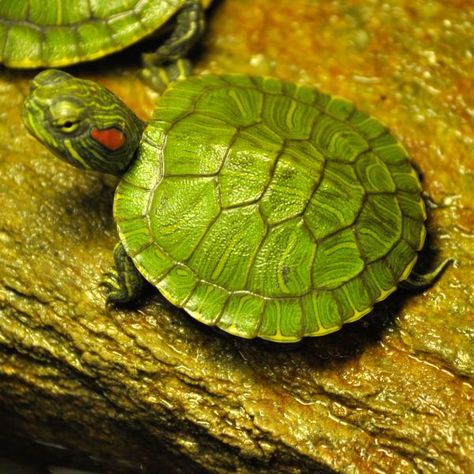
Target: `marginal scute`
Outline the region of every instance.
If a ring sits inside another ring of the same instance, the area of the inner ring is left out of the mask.
[[[316,300],[316,291],[312,291],[300,298],[300,304],[302,308],[302,313],[304,316],[304,329],[303,334],[308,335],[314,336],[319,335],[324,332],[324,331],[319,321],[318,308]],[[319,292],[318,295],[319,298]]]
[[[145,217],[135,217],[119,221],[118,223],[120,227],[120,234],[126,236],[126,242],[125,247],[130,256],[133,257],[140,251],[153,243],[153,237],[148,228]]]
[[[404,216],[402,226],[402,238],[415,250],[421,250],[424,243],[425,235],[423,221]]]
[[[3,51],[8,51],[8,58],[10,62],[15,63],[21,60],[25,53],[25,45],[28,45],[28,59],[33,62],[40,62],[42,58],[41,37],[40,32],[27,25],[14,24],[4,31],[6,31]]]
[[[270,339],[280,341],[292,341],[301,339],[304,319],[301,306],[298,303],[298,299],[272,299],[267,301],[265,316],[265,322],[271,322],[271,324],[264,324],[259,332],[259,336],[266,339]]]
[[[302,102],[306,104],[314,104],[319,93],[315,89],[302,85],[296,85],[296,86],[292,95],[295,99]]]
[[[319,324],[320,325],[322,334],[334,331],[342,326],[342,323],[339,312],[340,312],[337,302],[332,292],[326,291],[320,291],[313,295],[313,303],[316,309],[316,313]]]
[[[270,312],[272,307],[278,312],[279,328],[279,332],[282,338],[292,340],[297,340],[301,338],[303,334],[304,322],[304,318],[301,307],[296,299],[279,299],[281,300],[275,299],[268,306]]]
[[[145,247],[133,257],[138,267],[147,270],[143,270],[148,281],[149,281],[156,286],[161,281],[165,274],[169,272],[174,265],[174,264],[156,243]],[[142,225],[147,225],[144,221]]]
[[[121,238],[140,271],[174,304],[182,307],[196,319],[242,337],[257,337],[282,342],[296,341],[302,337],[328,334],[368,313],[374,305],[394,291],[399,280],[407,278],[425,238],[424,222],[426,215],[418,178],[403,148],[378,121],[357,110],[352,103],[306,87],[287,84],[275,79],[240,76],[199,76],[173,85],[160,99],[154,119],[146,129],[138,157],[117,189],[115,212]]]
[[[175,305],[179,307],[189,298],[199,281],[196,275],[185,265],[180,264],[177,265],[171,270],[166,275],[157,286],[167,299]]]
[[[422,223],[426,218],[426,212],[424,204],[421,197],[419,195],[414,198],[413,194],[399,191],[396,196],[398,202],[401,210],[403,214],[417,221]]]
[[[278,315],[274,308],[269,306],[270,300],[265,301],[264,316],[261,324],[259,329],[258,336],[264,339],[273,340],[278,340]]]
[[[255,83],[260,86],[265,93],[269,94],[273,94],[280,95],[283,89],[283,84],[280,80],[270,77],[266,77],[262,78],[255,78]]]
[[[346,121],[350,117],[353,112],[355,108],[354,104],[351,102],[339,97],[335,97],[326,105],[325,112],[337,119],[341,121]]]
[[[396,188],[394,181],[387,166],[372,152],[367,152],[360,156],[355,165],[355,168],[359,182],[364,183],[365,191],[375,193],[382,192],[395,192]]]
[[[393,178],[395,182],[396,186],[398,190],[407,192],[412,193],[420,193],[420,184],[418,178],[413,170],[411,174],[405,173],[401,174],[397,173],[393,173]]]
[[[373,142],[375,140],[382,137],[387,134],[387,127],[372,117],[368,117],[363,121],[356,124],[356,130],[364,137],[369,141]]]
[[[140,188],[150,191],[162,178],[163,174],[163,170],[162,161],[158,153],[161,147],[156,142],[152,144],[147,141],[146,136],[144,136],[139,148],[139,152],[141,159],[134,161],[128,170],[123,183],[128,183]],[[165,134],[160,132],[157,126],[156,131],[157,138],[162,136]],[[121,189],[126,185],[124,184],[119,188]]]
[[[362,278],[353,278],[342,286],[338,291],[338,298],[340,302],[340,306],[346,310],[341,312],[341,319],[345,322],[361,315],[366,309],[370,307],[373,301],[370,296]]]
[[[296,101],[292,97],[283,95],[265,95],[264,107],[262,113],[263,121],[275,131],[276,133],[289,139],[300,140],[307,140],[310,136],[313,125],[317,116],[321,113],[313,107],[307,106]]]
[[[217,324],[218,327],[232,334],[248,338],[256,337],[262,321],[265,303],[264,299],[256,295],[245,293],[234,293],[229,298],[225,305],[225,311],[222,315]]]
[[[96,22],[86,22],[88,23],[81,24],[76,27],[77,35],[77,41],[80,48],[81,56],[83,58],[91,57],[102,48],[105,50],[111,50],[114,46],[110,30],[106,23]]]
[[[375,142],[373,146],[373,150],[383,161],[389,165],[392,164],[399,164],[404,162],[408,159],[407,155],[405,151],[401,145],[397,143],[393,143],[385,145],[381,143],[395,140],[390,135],[386,135]],[[384,140],[385,136],[390,139]]]
[[[117,194],[116,193],[114,204],[114,211],[117,216],[128,214],[139,217],[144,217],[148,211],[149,193],[149,189],[139,187],[126,181],[125,180]]]
[[[380,259],[368,264],[361,277],[363,278],[365,286],[370,296],[376,300],[380,300],[381,299],[395,289],[393,282],[394,282],[394,278],[390,268],[388,268],[383,259]]]
[[[226,301],[229,296],[229,292],[218,286],[206,282],[200,281],[187,301],[186,307],[196,319],[207,324],[213,324],[218,318],[221,313]]]
[[[385,262],[390,269],[396,280],[399,280],[404,270],[416,257],[416,253],[410,245],[406,241],[403,240],[399,241],[386,258]]]
[[[140,18],[133,10],[124,15],[117,16],[111,19],[107,24],[109,28],[109,35],[113,36],[113,41],[116,43],[126,45],[130,36],[138,37],[142,35],[143,26],[140,22]],[[102,2],[106,4],[110,2]]]
[[[344,123],[334,120],[330,115],[322,115],[318,120],[317,125],[314,129],[311,140],[319,149],[324,151],[329,158],[347,162],[354,162],[361,153],[368,150],[369,146],[366,140],[359,134],[354,131]]]
[[[56,27],[50,27],[45,33],[45,39],[42,50],[42,56],[49,58],[49,62],[53,64],[60,61],[65,56],[72,58],[79,58],[81,53],[78,46],[77,42],[71,40],[70,32],[64,28]]]
[[[174,95],[166,94],[162,96],[153,113],[153,120],[157,120],[165,122],[169,124],[178,123],[180,118],[188,116],[193,109],[194,109],[197,98],[195,93],[197,89],[196,84],[192,84],[192,87],[184,88],[179,88]],[[174,88],[172,84],[169,89],[170,93]]]

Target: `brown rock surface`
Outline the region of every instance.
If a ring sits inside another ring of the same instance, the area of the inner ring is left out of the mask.
[[[22,103],[32,74],[0,69],[0,429],[0,442],[5,450],[25,448],[74,464],[90,464],[118,472],[229,472],[466,473],[474,471],[474,252],[473,53],[468,48],[474,24],[468,1],[398,1],[230,0],[218,2],[210,15],[210,26],[195,72],[245,72],[304,82],[355,101],[362,108],[387,123],[406,146],[424,177],[424,188],[440,206],[431,213],[429,245],[422,258],[427,267],[447,255],[457,259],[433,288],[414,296],[399,290],[367,317],[330,336],[308,340],[292,351],[278,351],[257,341],[246,341],[217,334],[166,304],[153,292],[135,309],[106,311],[99,281],[112,262],[112,249],[117,238],[111,212],[115,180],[104,176],[82,173],[59,161],[27,135],[20,120]],[[117,92],[144,118],[150,115],[154,97],[135,77],[138,59],[124,55],[72,71],[99,80]]]

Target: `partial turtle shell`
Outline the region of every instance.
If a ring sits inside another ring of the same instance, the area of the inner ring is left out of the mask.
[[[157,30],[163,25],[185,4],[186,0],[109,0],[102,1],[90,0],[0,0],[0,61],[7,66],[15,68],[58,67],[99,58],[122,49],[144,38]],[[203,5],[207,7],[213,0],[202,0]]]

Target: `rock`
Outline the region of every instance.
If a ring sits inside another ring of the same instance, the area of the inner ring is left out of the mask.
[[[419,264],[429,267],[448,255],[457,261],[431,289],[415,296],[399,290],[367,317],[330,336],[308,340],[288,351],[257,341],[247,341],[225,336],[197,323],[150,291],[140,306],[121,310],[106,309],[98,281],[112,263],[112,250],[117,237],[111,215],[115,179],[74,169],[59,161],[27,135],[20,121],[22,102],[33,73],[0,70],[0,410],[2,452],[18,453],[22,448],[66,465],[120,472],[239,472],[243,473],[386,472],[468,473],[474,471],[474,346],[473,273],[474,200],[471,110],[466,106],[472,82],[467,70],[473,61],[467,50],[470,21],[462,2],[384,2],[350,6],[345,2],[262,0],[246,2],[227,0],[218,3],[211,13],[209,30],[196,67],[197,72],[240,72],[271,75],[311,84],[355,101],[358,106],[386,122],[405,145],[424,177],[424,187],[438,206],[430,214],[428,244]],[[76,74],[97,79],[121,95],[142,117],[149,117],[155,97],[134,77],[139,59],[125,55],[75,69]]]

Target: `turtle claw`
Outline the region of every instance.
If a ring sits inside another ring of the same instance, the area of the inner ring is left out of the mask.
[[[116,273],[117,272],[110,271],[105,273],[104,274],[103,278],[99,284],[99,286],[104,287],[110,289],[119,288],[120,286],[118,282],[118,277]]]

